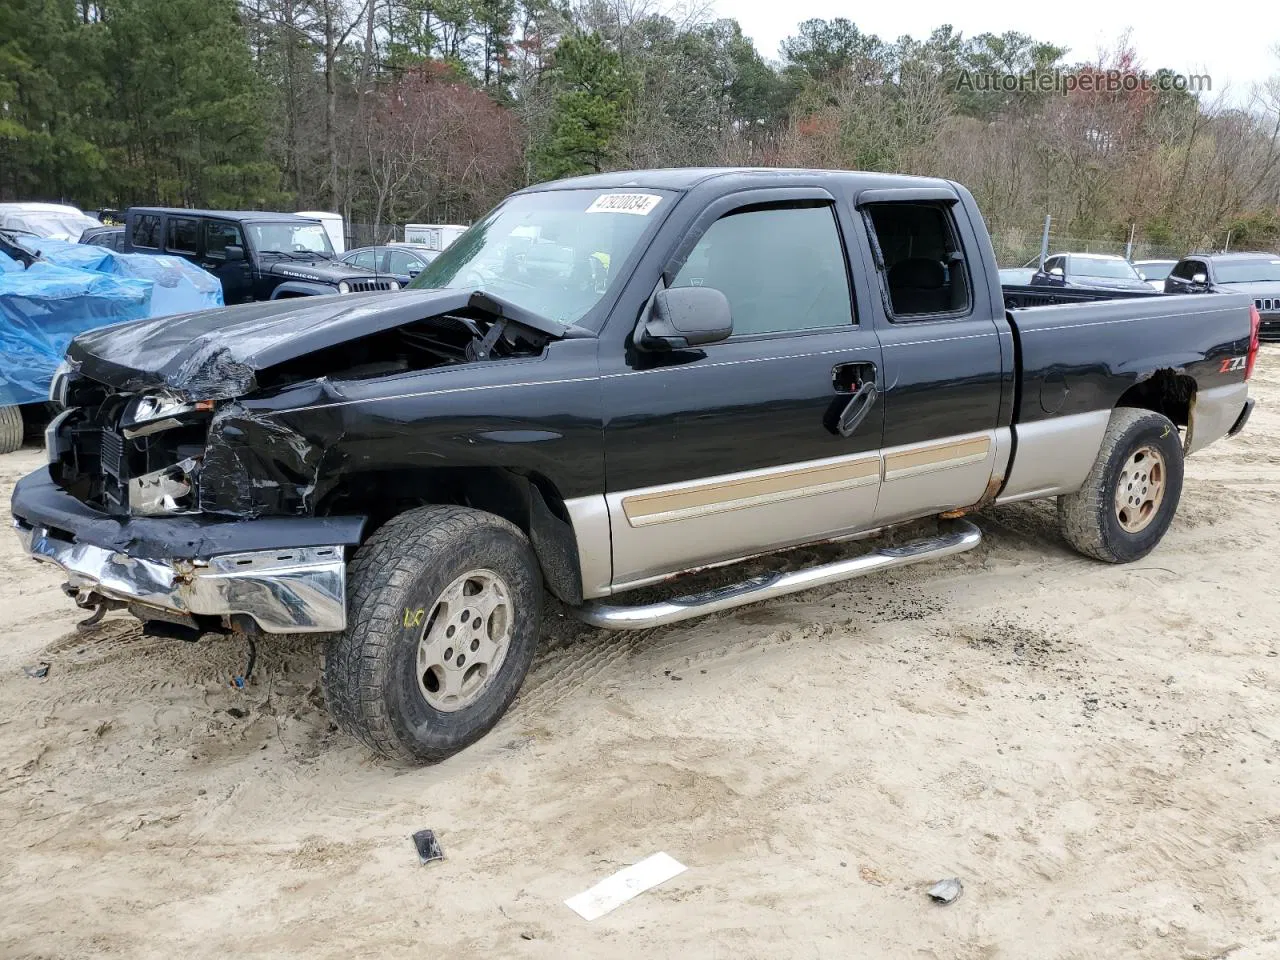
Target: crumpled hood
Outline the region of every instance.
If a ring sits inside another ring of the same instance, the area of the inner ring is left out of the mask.
[[[316,282],[334,285],[343,280],[372,280],[378,278],[368,270],[358,269],[342,262],[319,259],[315,261],[301,261],[280,259],[270,262],[266,267],[265,272],[288,279]]]
[[[241,397],[257,389],[257,373],[289,360],[371,334],[468,308],[483,310],[496,318],[510,319],[552,336],[580,335],[586,331],[535,315],[498,297],[465,289],[453,289],[306,297],[247,304],[189,314],[140,320],[87,332],[72,340],[66,356],[78,374],[127,392],[167,389],[192,401]]]

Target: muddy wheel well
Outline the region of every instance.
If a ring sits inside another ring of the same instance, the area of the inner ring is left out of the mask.
[[[1192,377],[1175,373],[1169,369],[1156,370],[1152,376],[1132,386],[1121,395],[1115,406],[1147,409],[1164,415],[1176,425],[1184,427],[1188,426],[1196,392],[1196,382]]]
[[[572,524],[560,493],[547,477],[503,468],[478,467],[375,471],[348,476],[318,504],[317,515],[363,514],[369,518],[363,534],[366,540],[388,520],[408,510],[427,505],[451,504],[486,511],[510,521],[528,535],[539,560],[547,586],[556,597],[574,606],[582,602],[580,565]]]

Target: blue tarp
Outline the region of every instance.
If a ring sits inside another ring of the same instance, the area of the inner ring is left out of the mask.
[[[83,331],[149,316],[152,285],[147,282],[38,262],[25,270],[0,272],[0,405],[20,404],[47,400],[51,377],[72,338]]]
[[[152,295],[150,316],[157,317],[191,312],[223,306],[221,282],[210,273],[179,257],[141,254],[123,254],[98,246],[45,239],[32,242],[44,259],[59,265],[124,277],[152,281],[156,285]]]
[[[24,246],[38,249],[43,259],[24,270],[21,264],[0,253],[0,380],[0,406],[45,401],[52,377],[72,337],[85,331],[125,321],[199,311],[224,305],[220,282],[213,276],[180,258],[139,254],[120,254],[102,247],[23,237]]]

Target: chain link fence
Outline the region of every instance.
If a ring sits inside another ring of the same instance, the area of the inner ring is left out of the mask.
[[[1180,246],[1152,243],[1135,236],[1130,252],[1128,241],[1067,236],[1060,235],[1050,230],[1049,255],[1061,253],[1091,253],[1125,256],[1128,251],[1133,261],[1153,259],[1177,260],[1193,251]],[[1043,232],[1043,223],[1032,227],[1006,227],[992,226],[991,235],[998,265],[1003,269],[1037,265],[1040,256]]]

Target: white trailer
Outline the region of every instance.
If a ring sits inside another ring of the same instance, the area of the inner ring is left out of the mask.
[[[320,221],[329,237],[335,252],[340,255],[346,251],[345,241],[344,220],[340,214],[320,211],[300,211],[298,215]]]
[[[461,235],[468,227],[459,225],[422,224],[406,224],[405,229],[404,242],[422,244],[433,250],[442,251]]]

